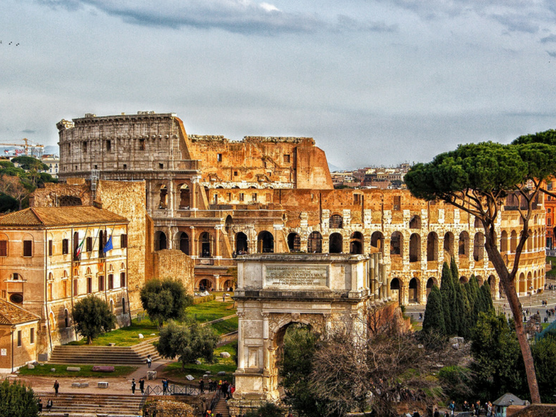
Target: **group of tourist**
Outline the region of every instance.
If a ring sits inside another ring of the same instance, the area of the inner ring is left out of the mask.
[[[481,404],[480,400],[470,404],[465,400],[461,406],[461,411],[469,413],[474,416],[485,415],[488,417],[494,417],[494,407],[490,401]],[[444,416],[453,416],[458,408],[454,401],[451,401],[448,406],[448,410],[445,412]],[[440,414],[436,408],[433,417],[440,417]]]

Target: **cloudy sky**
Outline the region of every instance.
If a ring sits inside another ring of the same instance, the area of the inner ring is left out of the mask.
[[[23,137],[50,146],[57,142],[56,122],[84,116],[85,112],[103,115],[149,111],[178,113],[190,134],[221,134],[236,141],[247,135],[313,136],[334,166],[346,168],[429,160],[437,153],[455,148],[456,144],[489,140],[507,142],[522,134],[556,128],[556,1],[544,0],[266,0],[2,0],[0,18],[0,142],[20,141]]]

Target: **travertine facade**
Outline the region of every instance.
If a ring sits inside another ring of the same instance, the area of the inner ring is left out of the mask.
[[[483,231],[466,213],[443,203],[429,203],[414,198],[405,190],[334,190],[324,154],[310,138],[247,137],[242,141],[231,141],[221,136],[188,136],[181,121],[175,115],[141,112],[140,114],[99,117],[92,115],[58,123],[61,155],[60,178],[99,176],[105,180],[145,181],[146,209],[152,218],[154,250],[179,249],[195,260],[195,285],[223,289],[233,285],[235,256],[244,253],[286,253],[290,252],[367,254],[382,252],[391,293],[402,303],[424,303],[431,285],[440,283],[442,262],[454,256],[460,269],[461,279],[466,281],[474,273],[480,281],[489,283],[495,297],[499,296],[498,278],[486,255]],[[531,235],[520,268],[518,290],[522,294],[544,287],[545,275],[544,243],[545,233],[543,204],[539,200],[531,226]],[[516,209],[511,201],[502,213],[497,227],[501,251],[511,264],[520,227]]]

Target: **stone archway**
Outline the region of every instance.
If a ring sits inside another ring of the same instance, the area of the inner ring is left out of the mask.
[[[349,328],[354,334],[364,335],[368,328],[365,322],[366,312],[373,302],[384,301],[371,292],[370,283],[374,282],[384,287],[388,285],[384,271],[378,267],[380,254],[373,254],[370,262],[368,257],[363,255],[335,254],[257,254],[238,257],[238,281],[234,296],[237,303],[238,325],[238,366],[235,374],[236,388],[233,399],[228,401],[230,416],[238,416],[268,401],[274,402],[280,399],[277,359],[283,344],[283,338],[287,328],[294,323],[306,324],[319,333],[328,334],[336,330]],[[369,263],[374,264],[373,268],[369,268]]]

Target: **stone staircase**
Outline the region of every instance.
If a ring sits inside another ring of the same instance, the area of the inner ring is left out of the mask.
[[[53,396],[51,392],[47,393],[43,392],[35,392],[35,396],[41,398],[43,406],[43,411],[41,415],[76,417],[79,416],[121,416],[134,417],[142,415],[141,409],[146,398],[140,395],[112,395],[98,394],[76,393],[61,393],[57,396]],[[48,399],[52,399],[53,403],[51,410],[47,410],[46,406]]]
[[[212,410],[215,416],[219,413],[221,413],[223,417],[229,417],[229,413],[227,403],[224,397],[221,397],[215,407],[214,410]]]
[[[150,354],[153,362],[161,358],[152,344],[153,340],[149,340],[136,345],[127,347],[109,346],[66,345],[54,347],[49,363],[62,364],[85,364],[104,365],[108,364],[115,365],[142,365],[146,363],[147,356]]]

